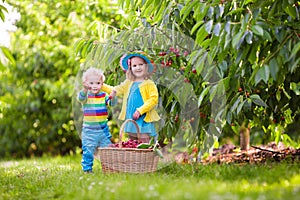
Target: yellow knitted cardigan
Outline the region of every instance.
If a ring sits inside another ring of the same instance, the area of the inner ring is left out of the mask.
[[[141,107],[137,108],[141,115],[146,114],[145,118],[145,122],[149,122],[158,121],[160,118],[156,110],[156,106],[158,105],[158,91],[156,86],[154,82],[153,81],[148,79],[148,80],[143,81],[139,86],[140,92],[144,103]],[[116,95],[118,96],[123,95],[123,99],[121,111],[119,117],[120,120],[125,120],[126,113],[127,101],[129,95],[130,89],[133,83],[134,82],[126,78],[126,80],[121,83],[121,84],[114,87],[106,84],[103,84],[101,90],[109,94],[114,90],[116,91]]]

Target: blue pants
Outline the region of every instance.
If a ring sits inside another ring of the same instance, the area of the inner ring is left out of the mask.
[[[83,153],[82,156],[82,160],[81,162],[83,171],[87,171],[92,170],[94,158],[94,154],[97,147],[107,147],[110,143],[111,145],[110,137],[111,139],[111,135],[109,131],[109,127],[106,125],[104,125],[100,128],[93,128],[83,127],[82,132],[82,149]]]

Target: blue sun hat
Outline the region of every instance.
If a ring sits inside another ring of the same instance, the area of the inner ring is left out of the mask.
[[[148,72],[150,73],[154,73],[156,69],[156,67],[153,61],[149,58],[145,52],[139,51],[135,51],[135,52],[124,54],[120,59],[120,65],[125,72],[127,71],[130,64],[130,58],[135,57],[139,57],[145,60],[148,65]]]

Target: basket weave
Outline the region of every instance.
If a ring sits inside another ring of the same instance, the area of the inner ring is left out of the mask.
[[[96,158],[100,160],[103,172],[115,172],[138,173],[144,173],[153,172],[157,170],[157,166],[159,158],[157,154],[151,149],[124,148],[122,148],[122,134],[126,123],[131,122],[134,124],[137,130],[137,135],[139,139],[141,137],[139,128],[134,120],[128,119],[122,125],[119,132],[119,139],[120,143],[118,148],[114,147],[113,148],[109,147],[102,147],[98,148],[95,154]]]

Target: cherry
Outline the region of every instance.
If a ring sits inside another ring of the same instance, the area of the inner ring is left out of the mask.
[[[159,56],[164,56],[168,53],[165,52],[159,52]]]

